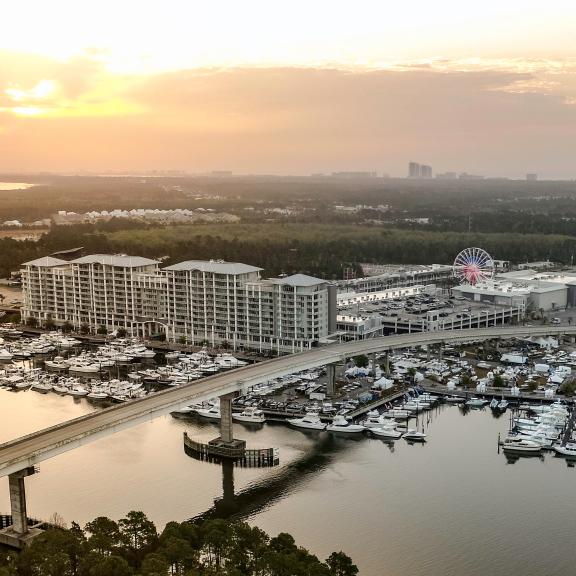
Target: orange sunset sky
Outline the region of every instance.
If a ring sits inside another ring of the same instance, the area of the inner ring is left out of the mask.
[[[341,170],[372,170],[403,176],[409,159],[432,164],[437,171],[453,170],[519,177],[532,170],[547,178],[576,177],[576,1],[486,0],[482,2],[412,0],[300,1],[145,1],[22,0],[2,6],[3,31],[0,37],[0,171],[79,171],[177,169],[195,172],[224,169],[242,173],[303,174]]]

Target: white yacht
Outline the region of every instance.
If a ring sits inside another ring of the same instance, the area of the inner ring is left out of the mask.
[[[338,415],[334,417],[332,422],[325,427],[327,431],[342,433],[361,433],[365,430],[364,426],[357,424],[350,423],[343,415]]]
[[[509,437],[504,440],[503,449],[505,452],[528,453],[540,453],[542,449],[542,445],[537,442],[519,437]]]
[[[505,412],[508,407],[509,403],[506,399],[502,398],[498,403],[497,409],[500,411]]]
[[[103,390],[94,389],[86,395],[87,398],[95,400],[104,400],[108,398],[108,393]]]
[[[68,389],[67,394],[68,394],[75,397],[82,397],[86,396],[90,392],[84,388],[80,386],[75,386],[72,388]]]
[[[13,354],[9,352],[6,348],[1,348],[0,351],[0,361],[11,361],[13,357]]]
[[[385,426],[389,420],[384,415],[380,415],[377,411],[371,411],[367,414],[367,418],[361,423],[366,428],[379,428]]]
[[[100,371],[100,367],[95,364],[73,364],[69,367],[70,372],[85,373],[97,373]]]
[[[471,397],[473,398],[471,398],[465,402],[465,405],[472,408],[479,408],[484,407],[487,402],[487,401],[481,398]]]
[[[411,441],[415,441],[424,442],[426,438],[426,434],[423,432],[421,432],[416,429],[409,429],[403,434],[404,439]]]
[[[205,418],[213,419],[217,419],[217,420],[221,419],[221,414],[219,405],[209,405],[211,406],[198,407],[195,409],[197,414]]]
[[[295,419],[287,419],[288,423],[296,427],[300,428],[320,430],[324,430],[326,428],[326,424],[321,421],[317,413],[307,413],[304,417]]]
[[[255,407],[247,407],[240,413],[233,413],[233,419],[241,422],[250,423],[255,423],[259,424],[264,423],[266,419],[263,411]]]
[[[450,396],[445,397],[445,401],[449,403],[461,403],[464,401],[464,397],[452,395]]]
[[[561,445],[554,445],[553,448],[556,453],[563,456],[567,456],[576,457],[576,442],[570,442],[563,446]]]
[[[396,429],[393,424],[389,424],[383,426],[374,428],[370,428],[370,432],[377,436],[392,439],[397,439],[402,436],[402,432]]]
[[[38,381],[34,383],[33,383],[31,387],[31,389],[41,393],[45,393],[49,392],[53,389],[53,385],[48,382]]]
[[[65,361],[63,357],[58,356],[51,360],[47,360],[43,363],[47,369],[56,370],[60,370],[65,371],[69,369],[70,365]]]

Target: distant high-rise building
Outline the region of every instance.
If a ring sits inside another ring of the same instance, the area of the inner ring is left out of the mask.
[[[530,173],[526,174],[526,180],[529,181],[537,181],[538,179],[538,174],[534,173]]]
[[[419,163],[414,162],[410,162],[409,164],[408,177],[411,178],[420,178],[421,174],[421,167]]]
[[[432,178],[432,167],[428,165],[421,165],[420,168],[420,177],[423,178]]]

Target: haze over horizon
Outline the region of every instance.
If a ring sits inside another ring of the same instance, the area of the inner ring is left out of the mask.
[[[62,0],[45,3],[29,0],[4,7],[5,22],[25,22],[25,26],[10,26],[0,38],[0,171],[96,171],[181,170],[196,172],[224,169],[242,173],[303,174],[344,170],[374,170],[404,177],[409,159],[432,165],[436,172],[453,171],[517,177],[535,171],[543,178],[575,178],[572,148],[576,133],[576,57],[572,33],[576,26],[576,4],[565,0],[488,2],[473,7],[453,0],[404,2],[400,7],[374,1],[273,4],[261,1],[204,3],[169,0],[162,3],[113,2],[85,3]]]

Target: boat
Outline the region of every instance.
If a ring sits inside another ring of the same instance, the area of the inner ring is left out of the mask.
[[[535,454],[540,453],[542,449],[542,445],[540,443],[520,437],[507,437],[503,444],[503,449],[505,452],[526,453],[530,453]]]
[[[97,373],[100,371],[100,367],[95,364],[77,364],[75,365],[71,365],[69,369],[71,372],[86,373]]]
[[[398,430],[392,425],[388,425],[374,428],[370,428],[370,432],[377,436],[390,439],[397,439],[402,436],[402,432]]]
[[[103,400],[107,399],[109,395],[106,392],[98,390],[93,390],[86,395],[87,398],[94,400]]]
[[[493,410],[497,410],[498,408],[499,401],[495,398],[492,398],[491,403],[490,401],[489,407]]]
[[[487,401],[481,398],[471,397],[473,398],[471,398],[465,402],[465,405],[472,408],[479,408],[484,407],[487,402]]]
[[[41,393],[46,393],[50,392],[53,388],[53,385],[49,383],[40,381],[33,384],[32,383],[31,389]]]
[[[506,399],[502,398],[498,403],[497,409],[502,412],[506,411],[506,410],[508,407],[509,403]]]
[[[364,426],[357,424],[350,423],[343,415],[338,415],[334,417],[333,422],[326,426],[326,430],[331,432],[344,433],[361,433],[365,430]]]
[[[67,394],[68,394],[75,397],[82,397],[86,396],[90,392],[89,391],[80,386],[74,386],[73,388],[69,389],[68,388]]]
[[[295,419],[287,419],[288,423],[294,426],[299,428],[319,430],[323,430],[326,428],[326,424],[321,421],[317,413],[307,413],[304,417]]]
[[[219,405],[212,405],[208,407],[197,407],[195,410],[198,415],[205,418],[216,419],[221,419],[221,414]]]
[[[255,423],[260,424],[264,423],[266,419],[263,411],[255,407],[250,406],[245,408],[242,412],[238,413],[233,413],[232,418],[238,421],[248,423]]]
[[[449,403],[460,403],[464,402],[464,398],[460,396],[459,396],[451,395],[453,396],[449,396],[445,397],[445,401]]]
[[[384,418],[403,419],[409,419],[412,415],[411,411],[397,408],[394,408],[383,413]]]
[[[170,413],[177,416],[185,416],[195,412],[194,408],[190,406],[188,406],[172,412]]]
[[[554,451],[558,454],[562,456],[568,456],[576,458],[576,442],[570,442],[565,445],[558,444],[553,446]]]
[[[424,442],[426,438],[426,434],[424,432],[420,432],[416,429],[406,429],[408,430],[404,433],[403,438],[410,441],[415,441]]]
[[[0,361],[11,361],[14,355],[5,348],[1,348],[0,351]]]
[[[53,386],[52,391],[58,394],[68,394],[70,389],[69,388],[69,387],[58,384]]]
[[[65,371],[69,369],[70,365],[65,361],[63,357],[57,357],[52,360],[47,360],[43,363],[47,369],[56,370],[60,370]]]

